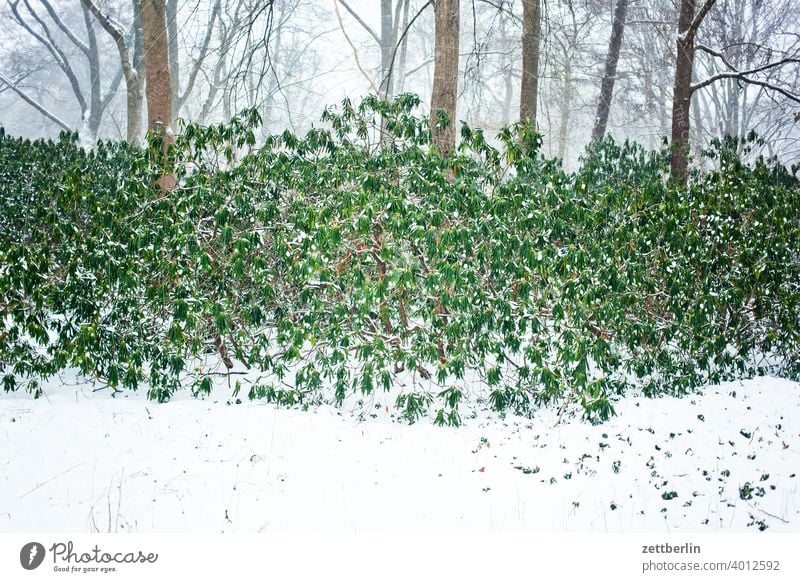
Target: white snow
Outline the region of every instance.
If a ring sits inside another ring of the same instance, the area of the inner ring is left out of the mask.
[[[441,530],[472,532],[670,532],[755,531],[761,524],[771,531],[800,531],[800,384],[769,377],[705,388],[702,394],[652,399],[631,395],[616,403],[618,416],[596,427],[566,416],[556,427],[557,409],[542,409],[531,419],[493,414],[476,405],[460,411],[465,424],[458,428],[439,428],[425,421],[412,425],[399,421],[390,403],[380,401],[360,420],[352,410],[323,407],[307,411],[282,409],[260,402],[227,403],[227,391],[219,388],[210,399],[201,400],[182,394],[165,405],[146,401],[144,393],[110,395],[108,390],[94,392],[91,383],[50,384],[39,401],[23,393],[0,395],[0,532],[46,531],[57,532],[353,532]]]

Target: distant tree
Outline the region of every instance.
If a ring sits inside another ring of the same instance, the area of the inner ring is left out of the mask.
[[[601,88],[592,136],[592,142],[600,141],[605,134],[607,125],[616,77],[617,66],[622,45],[628,4],[628,0],[617,0],[616,8],[613,16],[612,31]]]
[[[103,45],[97,38],[92,17],[84,3],[82,12],[69,11],[46,0],[8,0],[7,4],[12,22],[36,45],[42,49],[45,63],[19,62],[16,74],[0,74],[0,84],[8,87],[21,99],[62,129],[70,130],[79,129],[85,140],[93,142],[96,138],[103,118],[110,105],[122,78],[120,70],[108,73],[108,63],[103,57]],[[29,93],[18,81],[33,75],[45,88],[51,88],[62,79],[66,82],[80,112],[80,122],[74,125],[67,121],[63,111],[57,111],[56,106],[64,107],[62,103],[49,104]],[[60,74],[58,79],[49,76],[38,78],[34,73],[52,64]]]
[[[142,132],[142,113],[144,96],[142,75],[144,71],[144,51],[141,13],[139,7],[139,0],[132,0],[133,8],[133,38],[127,37],[121,25],[98,7],[93,0],[81,0],[84,10],[90,12],[101,26],[113,40],[117,49],[126,86],[126,123],[127,127],[126,136],[127,141],[132,144],[138,143]]]
[[[551,7],[549,22],[550,33],[548,37],[552,48],[549,55],[550,76],[552,80],[550,84],[550,106],[559,111],[557,125],[548,119],[549,133],[557,137],[549,142],[557,144],[556,155],[562,159],[566,158],[571,127],[574,123],[574,113],[580,105],[580,96],[584,91],[578,92],[579,84],[586,78],[585,74],[581,75],[590,61],[587,49],[593,26],[597,19],[592,5],[574,0],[563,0],[555,7]]]

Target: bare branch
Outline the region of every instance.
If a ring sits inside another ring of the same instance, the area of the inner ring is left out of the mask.
[[[201,48],[199,57],[195,60],[194,67],[187,83],[184,93],[179,97],[177,110],[174,115],[177,115],[181,108],[185,103],[192,91],[198,75],[204,61],[207,55],[209,46],[213,33],[214,24],[220,9],[220,0],[216,0],[209,21],[208,27]]]
[[[748,78],[748,76],[774,68],[788,64],[800,64],[800,58],[788,58],[777,61],[752,69],[745,71],[737,71],[734,67],[732,72],[726,73],[720,73],[690,87],[690,91],[695,91],[713,83],[719,80],[730,78],[735,78],[747,82],[755,84],[762,84]],[[773,86],[767,85],[762,85],[783,93],[789,96],[793,95]]]
[[[43,5],[52,19],[63,33],[85,54],[89,55],[89,49],[88,45],[79,39],[57,14],[48,0],[40,0]]]
[[[731,64],[724,55],[724,54],[702,44],[697,44],[695,48],[722,60],[725,65],[732,71],[737,71],[736,67]]]
[[[347,34],[341,16],[338,6],[338,2],[342,1],[342,4],[347,7],[345,3],[341,0],[333,0],[336,14],[342,32],[345,38],[352,50],[357,67],[368,82],[373,92],[377,95],[379,92],[373,80],[366,72],[363,68],[360,62],[357,51],[351,40]]]
[[[504,13],[510,17],[519,24],[522,25],[522,19],[517,15],[513,13],[513,11],[506,7],[501,3],[499,4],[490,0],[479,0],[483,3],[493,7],[498,10],[499,13]]]
[[[112,18],[103,13],[95,3],[93,0],[81,0],[84,4],[98,21],[101,26],[112,38],[118,45],[122,42],[124,45],[124,34],[121,25]]]
[[[433,4],[433,0],[428,0],[417,12],[414,16],[408,23],[396,43],[393,51],[388,73],[387,79],[392,77],[394,65],[398,50],[401,46],[412,26],[419,17],[427,8],[429,6]]]
[[[22,98],[27,103],[33,107],[43,115],[55,123],[65,131],[71,131],[70,126],[49,111],[42,105],[29,96],[1,74],[0,75],[0,81]]]
[[[129,53],[129,49],[125,42],[123,30],[117,22],[103,13],[92,0],[80,0],[97,20],[101,26],[113,39],[118,49],[120,56],[122,69],[127,83],[138,81],[138,76],[136,72],[133,68]]]
[[[646,24],[662,26],[674,26],[675,22],[674,21],[660,20],[630,20],[626,21],[626,25],[631,25]]]
[[[356,20],[375,40],[380,46],[381,40],[379,36],[357,13],[349,6],[345,0],[338,0],[342,5]],[[338,7],[337,9],[337,16],[341,23],[341,18],[338,12]],[[336,7],[337,0],[334,0],[334,4]]]
[[[27,0],[23,0],[24,4],[32,18],[37,22],[44,32],[44,37],[32,28],[22,17],[19,11],[19,0],[15,2],[8,2],[16,21],[32,36],[42,44],[54,58],[57,64],[67,78],[81,110],[82,114],[85,113],[88,107],[79,83],[77,76],[71,66],[65,54],[55,42],[50,33],[48,28],[31,6]]]
[[[771,83],[749,78],[742,73],[721,73],[699,84],[692,86],[691,90],[694,92],[696,90],[704,87],[718,80],[729,78],[737,79],[746,83],[761,86],[779,93],[791,100],[800,103],[800,95],[796,95],[786,90]]]

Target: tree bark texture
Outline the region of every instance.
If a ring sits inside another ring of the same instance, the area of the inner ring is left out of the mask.
[[[168,55],[171,90],[171,112],[173,116],[177,116],[179,112],[180,86],[180,69],[178,39],[178,0],[167,0],[166,5],[166,16],[168,39]]]
[[[520,97],[520,122],[525,123],[529,122],[535,125],[537,112],[538,100],[539,67],[541,30],[541,0],[523,0],[522,66],[522,75]]]
[[[685,182],[688,172],[688,153],[690,134],[690,106],[694,51],[694,38],[690,30],[695,11],[695,0],[682,0],[679,16],[677,46],[677,54],[675,78],[674,83],[671,137],[674,150],[671,161],[671,172],[673,179]]]
[[[431,107],[431,121],[432,141],[439,149],[442,155],[448,156],[455,147],[456,129],[456,103],[458,80],[459,52],[459,0],[437,0],[435,8],[435,41],[434,74]],[[444,127],[438,123],[438,111],[443,111],[451,122]]]
[[[172,122],[171,101],[171,90],[168,55],[168,40],[166,26],[166,0],[141,0],[141,11],[144,34],[144,62],[146,74],[146,88],[148,123],[148,129],[156,133],[162,133]]]

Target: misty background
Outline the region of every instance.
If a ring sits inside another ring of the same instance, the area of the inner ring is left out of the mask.
[[[226,120],[243,108],[256,107],[264,117],[263,134],[291,129],[301,133],[317,123],[324,107],[373,93],[417,92],[426,108],[430,102],[434,65],[434,6],[425,0],[166,0],[173,117],[207,124]],[[138,0],[1,0],[2,33],[0,44],[0,123],[11,135],[55,137],[62,129],[79,131],[83,142],[126,139],[126,80],[121,47],[142,79],[142,37],[136,18]],[[717,0],[698,31],[696,43],[708,49],[695,51],[694,83],[730,70],[757,71],[752,77],[763,84],[744,83],[736,78],[721,79],[696,91],[691,101],[691,143],[697,165],[705,163],[697,153],[714,139],[756,131],[766,142],[760,152],[791,164],[800,152],[800,7],[795,0]],[[573,165],[590,141],[609,44],[616,3],[610,0],[555,0],[542,2],[537,125],[544,137],[544,153],[564,159],[567,166]],[[628,3],[607,132],[616,139],[632,138],[649,148],[658,148],[670,133],[679,3],[668,0],[632,0]],[[457,119],[486,129],[488,134],[519,118],[522,53],[522,2],[518,0],[461,0]],[[95,13],[109,20],[123,35],[115,40]],[[391,47],[391,79],[386,87],[386,47]],[[781,59],[783,66],[757,69]]]

